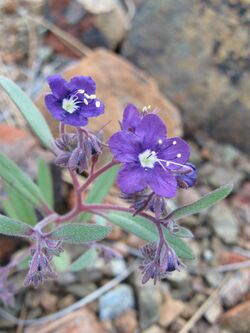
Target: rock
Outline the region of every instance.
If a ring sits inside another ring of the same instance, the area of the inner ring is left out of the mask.
[[[190,283],[190,276],[186,271],[182,270],[183,271],[175,271],[168,276],[167,279],[174,287],[182,287],[185,283],[185,285],[189,283]]]
[[[122,274],[126,269],[126,263],[124,259],[122,258],[115,258],[117,259],[113,259],[110,263],[110,267],[112,275],[115,276]]]
[[[249,333],[250,329],[250,301],[249,301],[242,303],[231,309],[222,315],[220,322],[223,327],[228,329],[236,333]]]
[[[165,302],[161,305],[160,312],[160,318],[159,322],[162,327],[166,328],[173,322],[174,322],[177,317],[181,314],[185,307],[185,305],[183,302],[172,299],[169,295],[169,297],[167,297]]]
[[[135,286],[137,299],[138,303],[139,313],[139,321],[141,330],[144,330],[152,325],[158,321],[159,317],[160,307],[162,300],[161,288],[157,285],[155,286],[152,281],[147,282],[147,284],[143,285],[141,283],[141,275],[138,271],[133,274],[133,282]]]
[[[70,313],[70,314],[46,324],[33,327],[29,327],[24,331],[27,333],[52,333],[50,332],[57,333],[78,333],[82,332],[87,333],[107,333],[104,329],[98,322],[96,317],[94,313],[85,307],[80,310]]]
[[[125,284],[121,284],[116,288],[115,289],[108,292],[102,296],[100,297],[99,306],[100,316],[101,320],[115,319],[117,317],[126,311],[134,308],[135,307],[135,303],[133,291],[131,287]]]
[[[165,333],[165,330],[164,330],[157,325],[154,325],[152,326],[146,330],[142,332],[145,333]]]
[[[248,27],[246,23],[249,17],[250,7],[246,3],[239,0],[233,5],[228,1],[210,1],[194,0],[188,1],[182,0],[178,1],[170,0],[163,1],[159,0],[153,1],[145,0],[135,18],[133,27],[122,49],[122,54],[151,75],[159,82],[162,92],[178,105],[183,111],[184,122],[189,133],[193,134],[197,130],[204,129],[211,136],[221,141],[233,143],[248,152],[250,148],[249,134],[250,122],[249,75],[248,62],[249,51],[248,40]],[[233,111],[237,109],[237,118]]]
[[[219,258],[218,258],[220,265],[224,265],[236,263],[242,262],[248,260],[247,256],[244,256],[238,253],[234,252],[224,252],[219,254]]]
[[[222,306],[220,302],[221,301],[216,301],[208,308],[204,314],[204,316],[206,319],[210,324],[214,324],[220,316],[222,314],[223,310]]]
[[[223,203],[218,204],[210,210],[209,215],[208,215],[212,226],[214,231],[220,238],[222,240],[227,244],[232,244],[236,242],[237,241],[238,229],[238,224],[233,214],[229,208],[226,204],[227,203],[221,202]]]
[[[250,282],[250,271],[249,269],[245,269],[234,273],[229,279],[224,286],[221,292],[221,298],[223,305],[227,307],[231,307],[237,304],[244,296],[249,290]]]
[[[134,332],[138,331],[138,325],[136,311],[134,310],[130,310],[124,313],[114,320],[114,325],[118,333],[136,333]]]
[[[141,108],[145,105],[151,105],[160,109],[161,111],[159,114],[167,125],[169,136],[176,136],[182,133],[181,119],[177,110],[169,101],[162,96],[158,89],[156,82],[127,61],[116,55],[103,49],[100,49],[95,51],[88,56],[79,61],[73,65],[65,69],[63,75],[67,80],[77,75],[88,75],[93,77],[97,84],[97,94],[100,99],[103,100],[106,106],[106,112],[102,116],[90,119],[90,127],[95,130],[100,129],[104,124],[108,124],[104,129],[105,137],[109,138],[115,131],[119,130],[119,125],[118,121],[121,120],[124,107],[127,103],[133,103]],[[42,111],[50,126],[55,135],[58,129],[58,123],[44,107],[44,94],[48,88],[41,93],[37,103]]]
[[[58,302],[58,307],[59,309],[63,309],[69,306],[75,302],[76,300],[74,296],[70,294],[64,297],[59,299]]]
[[[86,284],[73,284],[69,285],[66,287],[67,291],[77,297],[82,298],[86,296],[91,293],[97,289],[96,285],[93,283],[90,283]]]
[[[234,186],[234,190],[238,189],[244,177],[243,173],[239,171],[236,169],[232,169],[221,167],[215,167],[213,172],[209,177],[207,181],[210,185],[214,187],[218,187],[228,183],[232,183]]]
[[[40,298],[40,303],[44,309],[46,311],[51,312],[55,312],[57,308],[58,297],[57,296],[46,291],[45,291],[41,293]]]
[[[223,275],[222,274],[218,272],[210,271],[209,273],[209,271],[205,274],[205,278],[210,287],[214,288],[218,287],[220,283],[221,283],[223,279]]]

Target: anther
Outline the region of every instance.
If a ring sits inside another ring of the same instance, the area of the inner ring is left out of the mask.
[[[84,98],[84,104],[87,105],[88,105],[88,102],[86,98]]]
[[[177,158],[180,158],[182,156],[181,153],[178,153],[177,156]]]
[[[173,145],[176,145],[177,143],[177,141],[173,141]]]
[[[99,108],[101,104],[100,101],[96,101],[95,105],[96,105],[97,108]]]

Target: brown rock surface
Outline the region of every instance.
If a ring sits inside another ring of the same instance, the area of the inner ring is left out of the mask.
[[[188,131],[192,133],[202,128],[217,139],[226,142],[230,141],[246,151],[250,149],[249,133],[250,129],[249,66],[249,30],[248,23],[250,10],[249,1],[237,0],[233,1],[203,0],[165,0],[144,0],[135,18],[133,27],[123,47],[122,52],[124,56],[154,77],[159,83],[162,92],[178,105],[183,112],[184,122]]]
[[[110,122],[105,128],[106,138],[119,129],[119,125],[118,121],[121,120],[124,107],[127,103],[134,103],[139,109],[146,105],[150,105],[154,108],[160,109],[160,115],[168,126],[168,136],[180,135],[182,132],[181,120],[178,112],[171,102],[164,98],[159,91],[156,82],[146,74],[139,70],[127,61],[109,51],[102,49],[98,49],[89,55],[73,65],[65,69],[63,76],[67,79],[77,75],[84,75],[93,77],[97,84],[97,94],[100,99],[103,100],[106,106],[106,112],[101,117],[90,119],[90,128],[97,130],[107,123]],[[57,133],[58,122],[54,120],[47,110],[45,109],[43,100],[45,92],[49,90],[47,87],[38,100],[37,104],[42,111],[49,124],[52,129],[53,133]]]
[[[185,308],[185,304],[183,302],[176,300],[172,299],[171,297],[167,297],[167,298],[164,304],[161,306],[160,311],[160,319],[159,321],[160,325],[166,328],[167,327],[179,316],[184,309]]]
[[[249,333],[250,329],[250,301],[247,301],[236,306],[222,315],[220,322],[222,326],[231,331],[237,333]]]
[[[102,326],[98,323],[97,319],[94,313],[86,308],[82,309],[65,316],[62,318],[46,324],[39,326],[26,329],[26,333],[83,333],[81,332],[88,333],[106,333]]]
[[[114,324],[117,331],[117,332],[122,333],[135,333],[138,329],[138,324],[136,316],[136,311],[134,310],[129,310],[121,315],[117,318],[115,319]]]

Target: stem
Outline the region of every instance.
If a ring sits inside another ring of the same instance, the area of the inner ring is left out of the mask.
[[[112,161],[108,163],[104,166],[96,171],[96,172],[89,176],[85,183],[79,188],[80,193],[81,192],[85,191],[92,182],[100,175],[106,171],[113,166],[120,163],[118,161],[112,160]]]
[[[97,204],[85,204],[83,205],[82,206],[82,211],[87,212],[93,212],[107,210],[113,210],[117,211],[126,212],[133,214],[134,212],[134,210],[130,208],[115,205]],[[152,222],[155,223],[155,218],[152,216],[148,214],[143,212],[139,212],[138,215],[139,215],[146,218]]]
[[[59,125],[59,133],[60,137],[65,134],[65,124],[64,124],[60,122]]]

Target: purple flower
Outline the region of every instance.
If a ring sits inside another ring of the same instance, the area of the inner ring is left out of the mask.
[[[189,171],[185,172],[182,174],[178,174],[176,177],[177,183],[180,188],[182,188],[186,189],[195,185],[197,181],[197,175],[196,168],[193,164],[189,163],[186,163],[186,167],[189,167]]]
[[[135,132],[136,127],[138,126],[142,119],[143,115],[143,113],[138,110],[133,104],[128,104],[124,110],[122,124],[122,130],[126,131]]]
[[[118,184],[121,191],[125,193],[130,194],[141,191],[149,186],[156,194],[165,197],[175,197],[177,188],[176,173],[180,169],[186,168],[185,164],[189,157],[189,147],[186,142],[179,138],[166,139],[166,127],[159,117],[154,114],[146,114],[134,128],[134,132],[119,131],[110,137],[109,146],[116,160],[122,163],[122,167],[119,172],[118,179]]]
[[[68,82],[59,75],[53,75],[48,77],[48,81],[52,94],[48,94],[45,98],[45,103],[52,116],[63,123],[77,127],[87,125],[89,117],[94,117],[98,116],[104,112],[104,104],[95,96],[96,85],[91,77],[83,76],[77,76],[73,78]]]

